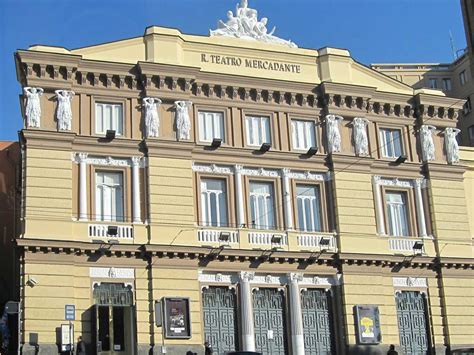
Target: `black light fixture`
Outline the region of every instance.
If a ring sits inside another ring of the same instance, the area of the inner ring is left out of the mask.
[[[211,145],[211,147],[215,149],[219,148],[222,144],[222,139],[218,138],[213,138]]]
[[[230,236],[231,236],[230,232],[222,231],[221,233],[220,231],[219,238],[218,237],[219,241],[220,242],[229,242],[230,240]]]
[[[306,154],[309,156],[311,156],[315,155],[318,151],[318,147],[314,146],[311,146],[308,150]]]
[[[117,236],[118,232],[118,226],[108,226],[107,231],[108,236]]]
[[[271,144],[269,143],[262,143],[262,144],[259,150],[260,150],[260,152],[264,153],[269,151],[271,147]]]
[[[403,155],[403,154],[401,155],[396,159],[395,164],[399,165],[403,163],[407,160],[407,155]]]
[[[115,139],[116,135],[116,131],[114,130],[107,130],[106,133],[106,139],[111,140]]]
[[[119,240],[115,239],[111,239],[106,242],[110,245],[116,245],[120,243]]]
[[[415,252],[422,253],[423,248],[424,246],[423,242],[419,241],[416,241],[413,245],[413,251]]]
[[[325,237],[321,238],[319,243],[321,247],[322,246],[329,246],[330,242],[330,239],[328,238],[323,238]]]
[[[272,235],[271,242],[273,244],[281,244],[282,242],[282,236],[280,235],[274,234],[276,235]]]

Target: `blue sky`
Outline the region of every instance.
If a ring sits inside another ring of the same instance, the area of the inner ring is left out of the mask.
[[[264,16],[269,18],[269,28],[277,26],[276,36],[289,38],[301,47],[318,48],[329,46],[349,49],[356,60],[365,64],[380,62],[450,62],[453,58],[448,34],[451,29],[456,47],[460,49],[466,46],[459,0],[249,0],[249,5],[259,10],[259,17]],[[155,25],[179,28],[182,32],[206,35],[210,28],[215,28],[218,19],[225,19],[227,10],[234,9],[238,0],[0,0],[0,140],[17,140],[17,132],[22,126],[18,96],[21,90],[16,78],[13,54],[17,49],[25,49],[34,44],[45,44],[74,48],[143,35],[146,26]]]

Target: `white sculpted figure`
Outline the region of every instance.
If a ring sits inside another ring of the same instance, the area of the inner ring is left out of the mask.
[[[27,127],[40,127],[41,115],[41,110],[40,97],[43,95],[44,91],[42,88],[29,87],[25,87],[24,91],[27,98],[27,102],[25,110],[25,114],[27,121]]]
[[[353,126],[353,138],[355,150],[355,154],[358,156],[366,156],[369,154],[368,147],[367,126],[369,122],[366,118],[355,117],[352,124]]]
[[[58,103],[56,114],[57,121],[59,130],[71,130],[72,120],[72,115],[71,104],[73,97],[76,94],[72,91],[64,90],[57,90],[55,91]]]
[[[342,121],[343,117],[335,115],[326,115],[326,128],[328,148],[328,153],[341,152],[341,137],[339,127],[340,121]]]
[[[176,115],[176,126],[177,130],[178,140],[186,140],[190,139],[190,130],[191,126],[189,114],[189,109],[192,105],[192,101],[175,101]]]
[[[232,11],[228,11],[227,14],[228,19],[226,23],[220,20],[219,20],[217,29],[209,31],[211,36],[227,36],[251,40],[256,40],[271,43],[284,45],[295,48],[296,44],[288,40],[284,40],[273,35],[275,28],[275,26],[269,34],[266,27],[268,19],[263,17],[261,21],[258,20],[258,14],[257,10],[248,7],[248,0],[241,0],[240,4],[237,4],[236,8],[235,17]]]
[[[451,128],[449,127],[445,129],[444,134],[445,147],[446,153],[447,161],[449,164],[458,163],[459,161],[459,147],[457,142],[456,137],[460,132],[460,130],[456,128]]]
[[[420,131],[421,144],[422,154],[422,160],[425,162],[435,160],[435,149],[432,134],[432,132],[436,130],[436,127],[429,125],[422,125]]]
[[[146,132],[146,138],[153,137],[158,137],[159,133],[160,118],[159,116],[158,109],[162,102],[160,99],[156,98],[149,97],[145,97],[143,100],[144,117]]]

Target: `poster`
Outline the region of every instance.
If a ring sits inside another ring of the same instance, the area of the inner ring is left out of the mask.
[[[190,322],[189,299],[185,298],[164,298],[165,324],[165,338],[190,338],[191,336]]]
[[[381,333],[380,326],[379,313],[378,306],[374,305],[355,305],[355,314],[358,339],[359,344],[379,344],[381,341]]]

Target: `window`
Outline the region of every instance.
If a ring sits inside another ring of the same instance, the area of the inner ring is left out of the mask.
[[[398,157],[402,154],[402,150],[401,131],[397,129],[390,129],[384,128],[380,130],[380,136],[382,156],[388,158],[393,158]]]
[[[303,185],[297,185],[296,187],[298,222],[298,228],[303,231],[313,232],[322,230],[321,221],[321,202],[319,186]]]
[[[95,117],[96,125],[96,134],[105,134],[107,130],[115,130],[117,135],[123,135],[123,113],[122,104],[106,103],[96,103],[96,113]]]
[[[311,147],[316,147],[315,130],[315,125],[313,121],[305,120],[291,120],[292,132],[292,137],[293,149],[298,150],[307,150]]]
[[[408,212],[407,207],[407,194],[404,192],[386,192],[385,196],[386,200],[387,218],[388,229],[389,235],[394,236],[409,236]]]
[[[446,91],[450,91],[452,90],[452,86],[451,79],[447,78],[444,78],[443,81],[443,90]]]
[[[474,144],[474,125],[473,125],[468,128],[469,139],[472,145],[473,142]]]
[[[201,179],[201,203],[202,213],[201,211],[203,225],[210,226],[228,226],[227,211],[227,203],[226,180],[222,179]]]
[[[432,89],[437,89],[437,79],[435,78],[430,78],[429,81],[429,87]]]
[[[225,139],[225,135],[224,114],[221,112],[199,112],[198,118],[199,120],[199,140],[202,142],[212,142],[214,138],[221,139],[224,143]]]
[[[466,73],[464,69],[461,73],[460,71],[459,77],[461,86],[464,86],[466,84],[467,80]]]
[[[96,172],[95,179],[96,177],[96,194],[95,198],[96,206],[96,220],[103,221],[124,221],[124,215],[123,176],[122,172]]]
[[[259,229],[274,229],[275,227],[274,195],[273,183],[265,182],[250,182],[250,201],[251,227]]]
[[[270,117],[250,116],[246,116],[246,124],[247,144],[253,146],[260,146],[264,143],[271,143],[270,126]]]
[[[466,100],[465,104],[463,106],[463,113],[464,115],[468,115],[472,110],[472,107],[470,97],[467,97]]]

